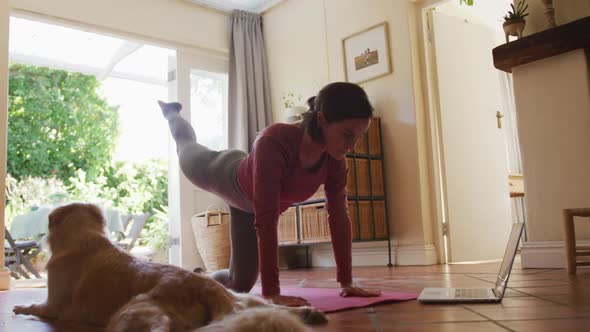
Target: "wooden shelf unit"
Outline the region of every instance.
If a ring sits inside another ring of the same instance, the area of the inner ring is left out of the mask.
[[[374,118],[368,131],[359,141],[352,153],[347,154],[348,176],[347,188],[348,194],[348,209],[352,227],[352,238],[354,242],[377,241],[388,241],[388,266],[392,266],[389,215],[386,203],[387,199],[385,187],[385,173],[380,118]],[[331,242],[327,211],[325,205],[325,197],[323,184],[315,194],[306,201],[294,204],[280,216],[278,230],[280,246],[292,246],[296,245],[307,246],[314,244]]]

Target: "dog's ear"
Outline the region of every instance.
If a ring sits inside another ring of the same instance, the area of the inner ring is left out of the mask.
[[[54,210],[49,214],[48,219],[49,222],[48,227],[50,229],[60,224],[65,218],[67,211],[65,211],[64,207],[61,207]]]
[[[104,217],[101,211],[96,205],[92,204],[86,204],[86,207],[88,212],[92,218],[94,220],[98,222],[102,225],[104,226],[105,222]]]

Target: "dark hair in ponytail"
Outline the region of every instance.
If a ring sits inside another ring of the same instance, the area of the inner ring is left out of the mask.
[[[344,82],[336,82],[327,85],[321,89],[317,96],[308,98],[307,102],[309,110],[302,115],[303,117],[300,127],[305,129],[309,134],[313,140],[320,143],[324,142],[323,133],[317,119],[317,113],[322,112],[327,122],[329,123],[341,121],[346,119],[361,118],[371,118],[373,115],[373,109],[364,90],[356,84]]]

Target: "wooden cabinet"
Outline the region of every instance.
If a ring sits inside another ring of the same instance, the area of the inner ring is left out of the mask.
[[[351,223],[353,241],[364,241],[387,240],[390,248],[389,226],[386,200],[384,163],[381,133],[381,124],[379,118],[374,118],[368,132],[360,139],[353,152],[347,155],[348,177],[347,185],[348,199],[348,211]],[[281,215],[279,221],[279,245],[291,245],[295,244],[306,245],[314,243],[326,243],[331,241],[327,210],[325,206],[325,197],[323,184],[312,197],[304,202],[296,203]]]

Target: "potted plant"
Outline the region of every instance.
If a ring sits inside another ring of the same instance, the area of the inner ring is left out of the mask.
[[[522,37],[522,33],[525,27],[526,22],[524,18],[530,14],[527,13],[528,5],[525,0],[520,0],[516,7],[512,4],[510,5],[512,9],[508,13],[504,18],[503,28],[505,33],[506,42],[509,42],[509,36],[517,36],[518,38]]]
[[[297,95],[293,93],[283,93],[281,98],[286,114],[287,122],[290,123],[300,120],[301,116],[307,109],[303,106],[298,106],[302,99],[301,93]]]

